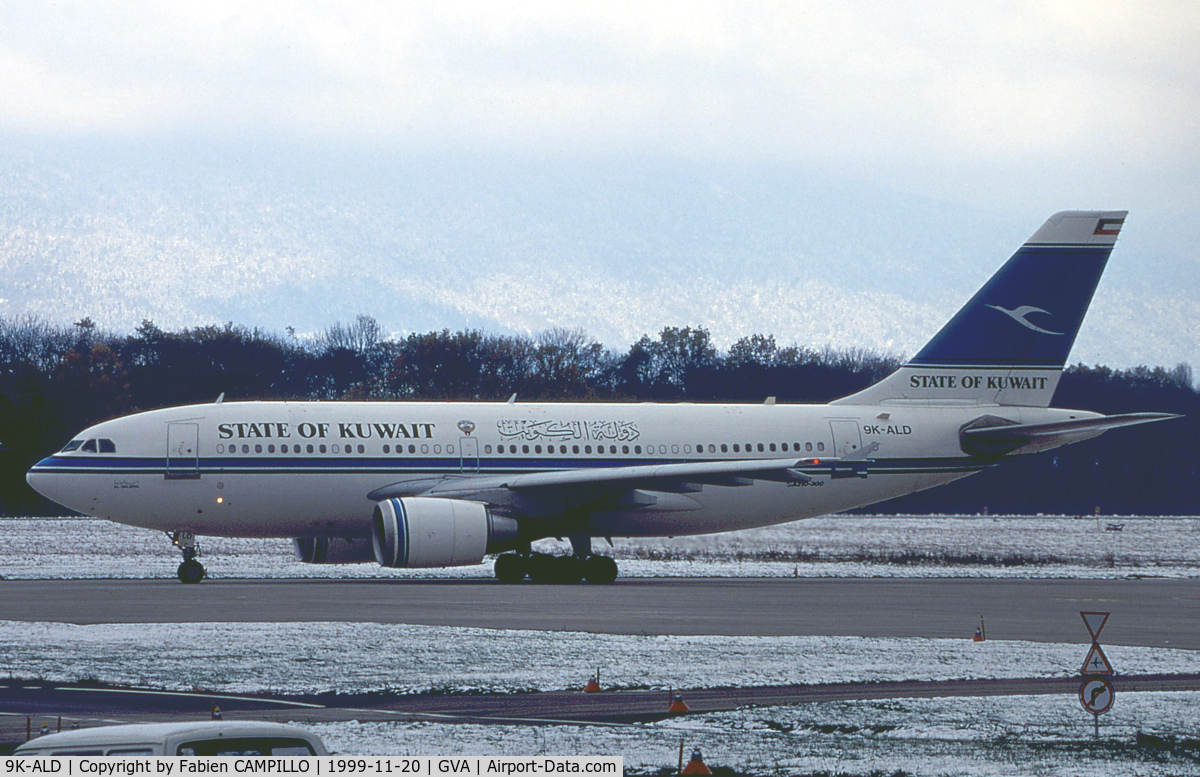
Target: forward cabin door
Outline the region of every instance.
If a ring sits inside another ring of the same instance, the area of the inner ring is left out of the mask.
[[[198,423],[169,423],[167,434],[167,456],[166,479],[199,479],[198,454]]]
[[[460,471],[465,474],[479,473],[479,442],[478,438],[464,436],[460,438]]]

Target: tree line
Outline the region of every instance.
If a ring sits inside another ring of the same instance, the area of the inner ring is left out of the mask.
[[[688,401],[760,402],[772,395],[780,402],[826,402],[869,386],[900,366],[897,358],[865,350],[780,346],[772,335],[750,334],[722,351],[702,327],[666,327],[655,336],[643,336],[624,351],[609,349],[578,330],[554,329],[531,336],[443,330],[387,339],[376,320],[366,315],[307,336],[228,324],[165,330],[146,320],[130,334],[108,333],[86,318],[66,327],[29,316],[0,319],[0,515],[49,515],[63,512],[28,488],[23,476],[32,464],[61,447],[76,431],[107,418],[156,407],[226,399],[274,399],[503,400],[515,393],[523,400]],[[945,487],[897,499],[873,509],[893,512],[1092,513],[1195,514],[1199,489],[1200,449],[1195,444],[1200,404],[1188,365],[1171,368],[1069,367],[1053,404],[1108,413],[1148,410],[1184,413],[1188,418],[1142,428],[1109,432],[1101,438],[1007,464]]]

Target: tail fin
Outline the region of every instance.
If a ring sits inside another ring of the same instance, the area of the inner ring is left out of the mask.
[[[938,405],[950,404],[1048,407],[1065,363],[1126,215],[1127,211],[1065,211],[1053,215],[904,367],[875,385],[835,403],[856,405],[903,403]]]

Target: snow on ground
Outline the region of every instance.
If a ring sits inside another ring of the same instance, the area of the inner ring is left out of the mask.
[[[1200,706],[1192,693],[1122,694],[1101,722],[1102,742],[1092,740],[1092,719],[1071,696],[1032,696],[839,702],[749,709],[626,726],[489,726],[402,722],[304,724],[321,736],[332,751],[347,754],[439,755],[527,755],[622,754],[626,770],[647,772],[676,765],[681,740],[687,753],[700,746],[709,766],[727,766],[744,773],[784,775],[817,772],[845,775],[906,773],[924,775],[1062,775],[1066,777],[1200,774],[1197,755],[1134,745],[1139,732],[1169,737],[1200,730]]]
[[[615,549],[599,548],[619,559],[624,577],[714,576],[723,577],[932,577],[936,576],[1110,578],[1141,576],[1190,577],[1200,576],[1200,518],[1128,517],[1077,518],[1068,517],[906,516],[835,516],[734,533],[670,539],[617,539]],[[180,557],[163,534],[92,519],[54,518],[0,519],[0,575],[13,579],[84,578],[167,578],[173,576]],[[319,578],[490,577],[492,563],[442,570],[390,570],[371,564],[321,566],[298,563],[292,556],[290,540],[201,538],[204,560],[212,578]],[[550,540],[538,544],[546,551],[563,550],[566,545]],[[1123,524],[1122,531],[1106,531],[1108,524]]]
[[[643,636],[381,624],[291,623],[109,624],[80,626],[68,624],[0,621],[0,674],[60,681],[89,679],[162,688],[236,693],[286,689],[290,692],[356,691],[515,691],[579,689],[598,666],[606,688],[623,689],[842,682],[872,680],[984,678],[1075,675],[1086,654],[1087,645],[993,640],[829,637]],[[1122,674],[1200,672],[1200,651],[1106,645],[1106,654]]]
[[[519,691],[579,688],[598,665],[606,687],[623,689],[854,681],[1073,675],[1086,652],[1086,645],[991,641],[806,637],[633,636],[339,623],[72,625],[0,622],[0,675],[63,681],[90,679],[163,688],[235,693],[261,691]],[[1125,693],[1102,720],[1105,742],[1091,742],[1091,721],[1072,696],[863,701],[740,710],[630,726],[489,726],[413,722],[309,724],[338,752],[370,754],[622,754],[629,769],[647,772],[674,765],[680,744],[704,747],[708,762],[748,773],[790,775],[799,773],[961,775],[1200,775],[1200,751],[1192,740],[1166,749],[1136,739],[1138,732],[1192,738],[1200,728],[1200,704],[1195,693]],[[829,517],[731,534],[668,540],[618,540],[613,551],[625,576],[781,576],[1196,577],[1200,574],[1199,518],[928,517]],[[0,519],[0,575],[10,578],[172,578],[179,557],[162,534],[88,519]],[[373,564],[319,567],[295,562],[287,540],[202,539],[206,562],[213,578],[491,576],[491,563],[451,570],[385,570]],[[1200,651],[1112,646],[1105,651],[1121,673],[1200,671]],[[1104,530],[1109,523],[1125,524],[1120,532]]]

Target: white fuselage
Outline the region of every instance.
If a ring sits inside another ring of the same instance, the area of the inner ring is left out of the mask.
[[[373,491],[404,480],[689,462],[790,458],[819,461],[803,468],[811,480],[787,483],[755,480],[750,484],[707,486],[684,497],[697,503],[693,510],[646,506],[595,511],[588,515],[588,531],[595,536],[667,536],[720,532],[785,522],[855,508],[948,482],[996,463],[964,454],[959,441],[959,428],[986,413],[1024,424],[1096,416],[1084,411],[1021,407],[966,407],[611,403],[235,402],[154,410],[101,423],[79,433],[78,441],[110,440],[112,451],[74,449],[53,455],[32,469],[27,479],[36,490],[83,514],[142,527],[217,536],[270,537],[369,537]],[[837,478],[822,459],[851,459],[876,442],[879,448],[857,464],[858,475]]]

